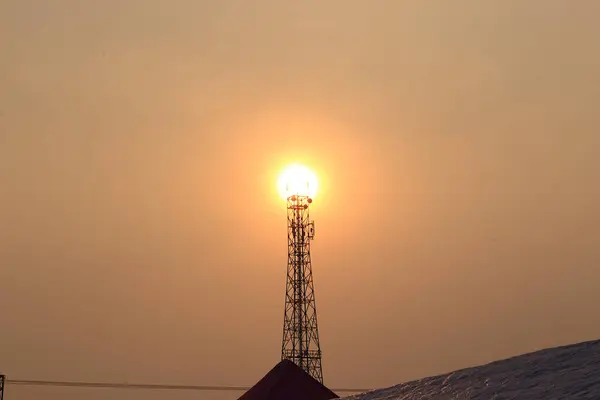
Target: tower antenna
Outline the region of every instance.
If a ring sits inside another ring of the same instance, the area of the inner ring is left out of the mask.
[[[309,219],[309,207],[312,202],[312,197],[297,194],[287,197],[288,260],[282,350],[281,358],[292,361],[319,382],[323,383],[322,365],[318,331],[317,318],[311,260],[310,243],[314,237],[314,222]]]

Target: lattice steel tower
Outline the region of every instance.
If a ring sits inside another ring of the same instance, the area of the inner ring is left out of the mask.
[[[293,195],[287,198],[288,261],[282,351],[281,357],[292,361],[318,381],[323,383],[321,352],[319,340],[315,299],[311,262],[310,243],[314,236],[314,222],[309,220],[309,207],[313,200],[309,196]]]

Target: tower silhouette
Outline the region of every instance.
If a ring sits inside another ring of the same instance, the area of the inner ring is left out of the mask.
[[[282,350],[281,358],[290,360],[322,384],[323,378],[317,319],[311,261],[310,244],[314,237],[314,222],[309,220],[309,207],[313,200],[309,196],[299,195],[291,195],[287,199],[288,260]]]

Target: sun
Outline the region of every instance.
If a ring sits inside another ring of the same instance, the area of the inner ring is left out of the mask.
[[[279,176],[277,183],[277,188],[281,197],[285,199],[293,195],[308,196],[312,198],[316,195],[318,187],[318,181],[316,175],[306,166],[299,164],[293,164],[286,167]]]

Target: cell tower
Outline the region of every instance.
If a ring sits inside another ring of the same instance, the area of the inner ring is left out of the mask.
[[[282,351],[281,359],[288,359],[296,364],[319,382],[323,383],[321,356],[318,331],[313,280],[311,263],[310,242],[314,237],[314,222],[309,220],[309,207],[312,202],[312,197],[301,195],[292,195],[287,198],[288,261]]]
[[[4,395],[5,379],[5,375],[0,375],[0,400],[3,400]]]

